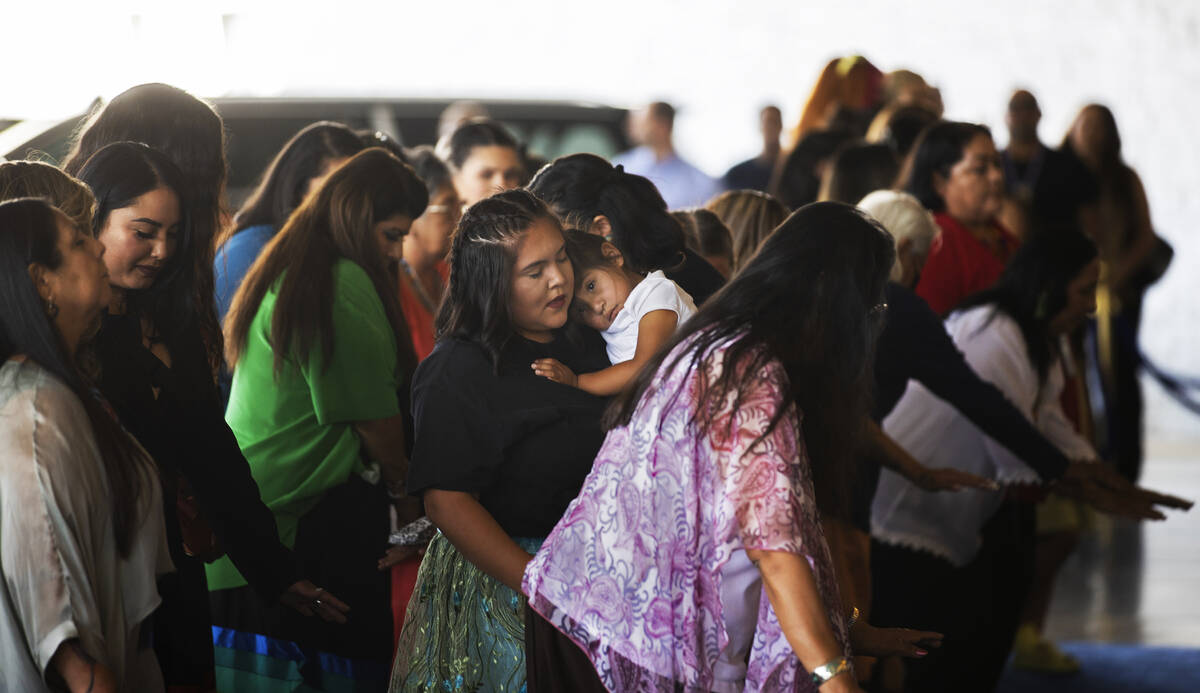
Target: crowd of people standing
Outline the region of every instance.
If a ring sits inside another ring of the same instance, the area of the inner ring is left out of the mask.
[[[1141,181],[1123,161],[1114,118],[1102,105],[1085,106],[1058,149],[1037,140],[1037,99],[1019,90],[1008,105],[1009,147],[1000,153],[986,126],[943,120],[940,93],[908,70],[885,74],[859,56],[825,68],[786,147],[778,108],[762,109],[763,152],[714,180],[680,158],[672,145],[673,108],[658,102],[633,114],[630,130],[638,148],[613,160],[575,152],[540,166],[501,123],[477,116],[450,123],[436,147],[402,148],[389,136],[322,120],[300,130],[279,150],[236,215],[225,212],[223,123],[208,103],[170,85],[137,85],[95,110],[61,167],[30,161],[0,162],[0,459],[0,669],[4,690],[137,691],[924,691],[993,689],[1015,645],[1018,666],[1060,672],[1079,666],[1039,634],[1055,573],[1089,509],[1147,520],[1191,502],[1137,487],[1141,448],[1136,339],[1142,292],[1163,271]],[[1105,416],[1092,416],[1084,371],[1100,372]]]

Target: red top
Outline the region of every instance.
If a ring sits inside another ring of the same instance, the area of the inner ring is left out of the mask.
[[[1001,249],[999,255],[979,240],[965,227],[946,213],[935,213],[934,218],[942,232],[932,245],[915,290],[939,316],[944,317],[962,301],[972,294],[991,287],[997,280],[1019,244],[1018,240],[997,222],[992,225],[999,233]]]
[[[400,306],[404,315],[418,360],[422,360],[431,353],[435,345],[434,328],[434,314],[426,306],[414,289],[406,272],[402,267],[400,271],[398,297]],[[444,287],[449,268],[442,261],[434,267]]]

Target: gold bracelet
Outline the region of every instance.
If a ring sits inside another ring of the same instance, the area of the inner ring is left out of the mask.
[[[812,680],[815,685],[819,687],[834,677],[842,673],[850,671],[851,666],[850,661],[847,657],[842,656],[831,660],[824,664],[815,668],[811,675]]]
[[[860,617],[860,612],[858,607],[852,607],[852,611],[850,615],[849,620],[847,624],[847,629],[852,628],[856,624]]]

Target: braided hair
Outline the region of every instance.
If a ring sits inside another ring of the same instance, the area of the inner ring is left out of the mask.
[[[476,343],[483,347],[496,368],[503,349],[515,332],[510,308],[512,275],[518,243],[537,220],[549,220],[560,228],[558,220],[542,201],[526,190],[516,189],[499,193],[474,204],[465,212],[454,233],[448,260],[450,270],[445,296],[435,322],[436,339],[457,338]]]

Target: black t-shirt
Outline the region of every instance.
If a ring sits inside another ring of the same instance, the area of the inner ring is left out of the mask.
[[[511,537],[545,537],[578,493],[603,440],[600,419],[607,400],[535,375],[530,364],[538,358],[555,358],[579,373],[608,365],[603,353],[590,353],[561,336],[547,345],[514,336],[501,354],[498,374],[482,346],[460,339],[443,339],[419,366],[413,378],[413,409],[416,432],[408,482],[409,492],[418,494],[430,488],[477,493],[481,504]]]
[[[1075,155],[1067,150],[1053,150],[1043,145],[1035,157],[1027,162],[1018,162],[1012,159],[1007,150],[1003,154],[1007,190],[1027,206],[1030,213],[1030,220],[1034,229],[1053,228],[1076,222],[1080,207],[1095,202],[1099,194],[1098,184],[1093,175]]]

